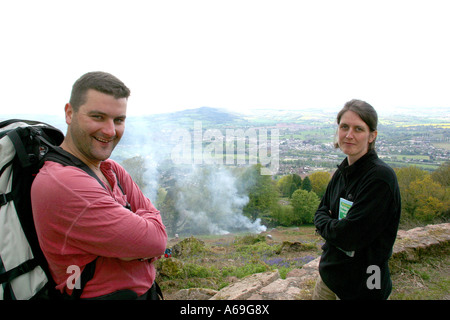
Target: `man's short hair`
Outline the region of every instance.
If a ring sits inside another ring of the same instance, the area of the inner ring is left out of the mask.
[[[113,96],[115,99],[126,98],[130,97],[130,91],[121,80],[111,74],[104,72],[96,71],[98,72],[90,72],[85,74],[78,79],[74,84],[72,88],[71,96],[69,101],[74,111],[78,111],[79,107],[86,102],[86,94],[89,89],[92,89],[100,92],[106,94]]]

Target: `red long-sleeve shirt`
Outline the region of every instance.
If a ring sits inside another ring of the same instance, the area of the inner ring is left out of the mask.
[[[102,187],[99,182],[77,167],[65,166],[48,160],[34,180],[31,191],[33,214],[40,245],[48,261],[50,270],[59,290],[72,294],[67,285],[67,279],[73,274],[66,269],[73,264],[82,270],[86,264],[98,257],[94,278],[86,284],[81,298],[92,298],[125,289],[131,289],[139,295],[144,294],[153,284],[155,277],[155,269],[150,260],[144,261],[137,259],[125,262],[122,258],[141,258],[158,257],[164,253],[167,240],[167,235],[158,210],[153,205],[149,199],[145,197],[126,171],[112,159],[101,162],[101,170],[113,189]],[[117,178],[124,191],[125,196],[117,185]],[[131,206],[131,211],[124,207],[127,201]]]

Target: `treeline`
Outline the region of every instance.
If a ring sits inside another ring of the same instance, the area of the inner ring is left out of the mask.
[[[402,200],[402,206],[401,225],[410,227],[418,225],[448,221],[450,217],[450,162],[446,162],[432,173],[413,166],[394,169],[398,179]],[[332,176],[327,172],[316,172],[302,179],[297,174],[285,175],[276,181],[272,181],[272,196],[271,207],[265,207],[260,216],[268,225],[277,226],[275,225],[289,226],[313,223],[314,214]],[[264,195],[251,191],[250,196],[254,202],[258,203],[257,199]]]
[[[280,225],[283,226],[289,226],[313,223],[314,214],[318,207],[321,198],[325,192],[326,188],[331,176],[328,172],[316,172],[302,179],[299,175],[295,174],[285,175],[276,180],[271,179],[271,177],[261,177],[261,183],[264,187],[254,190],[250,189],[249,192],[250,203],[261,204],[266,204],[264,207],[253,205],[244,208],[244,214],[250,214],[255,219],[255,207],[259,214],[257,217],[261,218],[266,225],[273,227]],[[262,189],[267,191],[264,194],[258,191]],[[262,197],[269,197],[270,200],[267,199],[261,200]]]
[[[402,212],[401,223],[409,225],[435,223],[448,221],[450,217],[450,160],[440,166],[438,169],[431,173],[415,166],[411,166],[398,169],[395,169],[399,184],[402,200]]]

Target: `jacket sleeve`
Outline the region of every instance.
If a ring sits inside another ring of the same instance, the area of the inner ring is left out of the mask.
[[[138,203],[135,213],[125,208],[112,197],[96,180],[85,174],[82,170],[72,167],[67,167],[62,170],[58,177],[49,175],[45,190],[40,191],[36,196],[48,199],[49,206],[47,210],[53,214],[47,220],[53,224],[52,231],[60,234],[63,244],[60,254],[93,254],[99,256],[121,258],[128,258],[139,257],[146,258],[160,256],[165,250],[167,235],[159,213],[148,199],[139,199],[138,192],[134,193],[132,201]]]
[[[333,218],[325,212],[325,207],[319,208],[315,216],[315,224],[318,231],[322,237],[333,245],[347,251],[354,251],[367,246],[383,231],[391,220],[394,212],[393,203],[393,196],[388,184],[382,179],[369,179],[361,188],[357,198],[348,212],[347,217],[340,220]],[[337,213],[333,213],[334,218]]]

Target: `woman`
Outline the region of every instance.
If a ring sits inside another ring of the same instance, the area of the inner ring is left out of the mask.
[[[391,168],[378,158],[375,148],[378,118],[376,112],[372,106],[362,100],[350,100],[337,115],[337,141],[335,146],[340,148],[347,156],[339,166],[329,183],[325,194],[315,215],[314,222],[318,232],[326,241],[319,266],[319,276],[312,299],[388,299],[392,289],[388,263],[396,236],[400,217],[400,194],[396,176]]]

